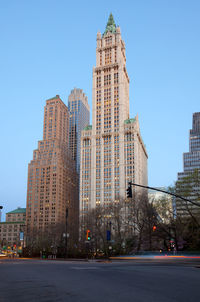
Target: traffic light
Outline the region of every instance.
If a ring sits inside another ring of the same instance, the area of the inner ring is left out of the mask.
[[[157,227],[154,225],[153,227],[153,231],[155,231]]]
[[[132,190],[131,183],[129,183],[128,186],[127,191],[126,189],[127,193],[127,198],[132,198]]]
[[[87,230],[86,233],[86,240],[89,241],[91,240],[90,230]]]

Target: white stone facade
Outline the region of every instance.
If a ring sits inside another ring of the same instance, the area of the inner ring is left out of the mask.
[[[126,198],[126,191],[129,181],[144,185],[147,185],[147,153],[140,134],[138,115],[133,119],[129,119],[129,80],[126,68],[125,44],[121,37],[120,28],[113,24],[110,32],[109,27],[102,36],[97,32],[96,66],[93,70],[92,116],[92,126],[86,128],[82,131],[81,144],[80,190],[80,211],[81,215],[87,212],[90,208],[94,208],[99,205],[107,205],[112,202],[122,200]]]

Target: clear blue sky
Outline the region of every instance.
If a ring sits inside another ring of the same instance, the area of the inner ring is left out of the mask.
[[[149,157],[148,166],[149,186],[167,186],[173,183],[176,179],[178,171],[182,171],[182,153],[188,151],[188,136],[192,123],[192,113],[200,110],[200,0],[147,0],[71,1],[63,0],[53,1],[39,0],[29,1],[11,0],[0,2],[0,66],[1,116],[0,120],[1,144],[0,204],[4,205],[4,213],[10,211],[18,206],[25,207],[26,203],[27,169],[33,150],[37,148],[37,141],[42,139],[43,111],[46,99],[59,94],[65,103],[71,90],[75,87],[82,88],[87,95],[91,108],[92,86],[92,68],[95,64],[96,36],[98,30],[104,31],[110,11],[112,12],[116,23],[121,27],[122,36],[126,44],[127,68],[130,79],[130,113],[133,118],[138,112],[142,136],[147,148]]]

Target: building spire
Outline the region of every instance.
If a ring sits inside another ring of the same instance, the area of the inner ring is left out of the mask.
[[[116,25],[112,14],[111,12],[106,26],[106,27],[105,31],[103,35],[105,35],[107,32],[116,33]]]

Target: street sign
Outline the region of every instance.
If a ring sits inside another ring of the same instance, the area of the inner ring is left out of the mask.
[[[111,239],[111,234],[110,230],[107,230],[107,241],[110,241]]]
[[[24,239],[24,232],[21,231],[20,234],[20,241],[23,241]]]

